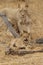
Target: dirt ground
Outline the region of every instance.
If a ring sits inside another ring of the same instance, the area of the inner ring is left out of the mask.
[[[4,21],[0,16],[0,65],[43,65],[43,52],[31,53],[33,54],[29,53],[31,54],[26,54],[22,56],[16,55],[10,55],[12,54],[8,55],[5,55],[5,51],[8,46],[11,45],[11,48],[15,50],[18,50],[19,47],[25,46],[26,48],[26,50],[32,51],[33,50],[37,51],[38,50],[43,50],[43,44],[37,44],[34,42],[33,43],[29,42],[29,41],[33,40],[34,41],[35,39],[42,38],[43,38],[43,0],[0,0],[0,13],[5,13],[7,15],[8,19],[11,23],[13,27],[16,31],[17,33],[21,35],[20,38],[14,38],[14,37],[10,31],[9,32],[8,28],[4,22]],[[26,38],[24,37],[28,38],[28,42],[28,44],[26,41],[27,45],[24,44],[26,43],[22,41]],[[17,48],[12,47],[12,43],[15,43],[17,46]],[[22,14],[25,15],[23,20],[22,19]],[[20,24],[20,22],[19,21],[24,21]],[[24,22],[25,18],[26,20],[26,22]],[[26,19],[25,17],[26,15],[27,17]],[[28,25],[28,21],[29,19],[29,23]],[[24,12],[25,9],[26,12]],[[20,32],[18,30],[19,28]],[[18,26],[17,24],[18,22]]]

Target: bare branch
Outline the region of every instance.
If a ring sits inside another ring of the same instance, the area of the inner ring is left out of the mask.
[[[4,22],[7,26],[9,30],[13,35],[15,37],[21,37],[19,35],[12,26],[12,25],[8,20],[8,19],[5,14],[1,13],[0,12],[0,17],[2,17],[4,21]]]

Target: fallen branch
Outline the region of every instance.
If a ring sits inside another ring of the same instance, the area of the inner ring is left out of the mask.
[[[8,54],[15,55],[23,55],[28,54],[39,53],[43,53],[43,50],[38,50],[36,51],[32,50],[34,51],[29,51],[23,50],[25,51],[21,50],[22,51],[18,50],[20,51],[15,51],[11,49],[7,52],[5,52],[6,55],[10,55]]]
[[[21,37],[19,35],[12,26],[12,25],[8,20],[8,19],[5,14],[1,13],[0,12],[0,17],[2,17],[4,21],[4,22],[7,26],[9,30],[13,35],[15,37]]]
[[[34,40],[37,42],[35,43],[43,44],[43,38],[41,38]]]

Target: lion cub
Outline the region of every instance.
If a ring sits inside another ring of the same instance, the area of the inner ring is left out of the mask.
[[[11,41],[10,46],[9,44],[9,49],[6,50],[6,52],[8,55],[10,51],[12,54],[12,51],[18,51],[23,50],[21,51],[26,50],[28,50],[28,47],[30,42],[29,41],[29,35],[26,33],[24,33],[20,38],[16,38],[12,40]]]

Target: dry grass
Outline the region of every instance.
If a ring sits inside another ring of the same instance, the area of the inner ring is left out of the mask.
[[[14,56],[13,55],[5,55],[5,49],[6,49],[6,47],[11,43],[11,40],[12,42],[15,40],[15,41],[18,47],[18,48],[20,43],[23,43],[22,39],[23,40],[24,36],[23,35],[25,34],[23,33],[22,37],[20,37],[20,39],[15,39],[11,33],[8,29],[7,26],[4,24],[4,22],[2,22],[3,20],[0,18],[0,65],[43,65],[43,53],[34,53],[34,54],[27,54],[23,56],[14,55]],[[40,38],[43,37],[43,0],[29,0],[29,2],[28,2],[28,8],[26,7],[30,16],[31,22],[32,25],[31,25],[31,34],[33,35],[31,37],[32,37],[32,40],[36,39],[36,38]],[[10,22],[15,25],[15,21],[14,18],[18,12],[17,11],[18,10],[18,6],[21,10],[22,8],[25,9],[25,5],[27,4],[25,2],[18,2],[16,1],[15,3],[14,1],[10,0],[9,1],[6,0],[6,1],[5,0],[0,0],[0,12],[3,12],[7,14],[7,16]],[[29,47],[28,48],[29,50],[39,50],[39,49],[43,49],[43,45],[39,45],[38,46],[34,44],[31,44],[32,46],[29,45]],[[16,28],[17,26],[14,26],[14,28],[16,29],[17,32],[17,28]],[[19,4],[19,5],[18,5]],[[16,12],[16,13],[15,13]],[[13,40],[13,41],[12,40]]]

